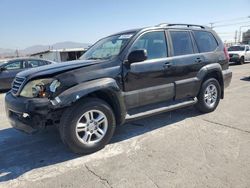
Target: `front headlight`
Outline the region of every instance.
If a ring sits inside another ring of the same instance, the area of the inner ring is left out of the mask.
[[[48,97],[53,93],[54,93],[59,86],[60,86],[60,82],[59,81],[54,79],[48,78],[49,79],[44,79],[34,80],[27,83],[22,90],[20,94],[20,96],[31,98],[37,97],[40,98]]]

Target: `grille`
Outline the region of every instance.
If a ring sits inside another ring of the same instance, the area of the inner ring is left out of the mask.
[[[25,80],[25,78],[19,77],[15,77],[14,82],[13,80],[11,92],[15,95],[18,94],[19,91]]]

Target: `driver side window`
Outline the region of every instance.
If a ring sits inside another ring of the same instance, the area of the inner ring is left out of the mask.
[[[131,49],[131,51],[142,49],[146,49],[147,51],[148,60],[153,59],[164,58],[168,56],[167,51],[167,46],[165,34],[163,31],[155,31],[157,32],[152,32],[146,33],[139,37],[133,45]]]
[[[22,69],[23,67],[23,61],[16,61],[12,62],[8,64],[5,66],[3,67],[7,70],[13,70]]]

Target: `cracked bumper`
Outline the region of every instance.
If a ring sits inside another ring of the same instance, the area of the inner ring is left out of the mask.
[[[10,92],[8,92],[5,97],[5,108],[7,116],[12,127],[24,132],[29,133],[33,133],[37,131],[41,128],[44,127],[46,121],[46,117],[49,112],[49,107],[50,103],[49,103],[48,99],[33,99],[21,97],[17,97],[13,96]]]

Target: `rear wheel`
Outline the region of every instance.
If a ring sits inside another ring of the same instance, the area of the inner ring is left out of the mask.
[[[198,102],[196,105],[196,107],[200,112],[205,113],[211,112],[215,110],[219,103],[221,95],[221,88],[219,83],[215,78],[211,78],[209,79],[208,79],[204,82],[203,82],[199,95],[197,96],[198,100]]]
[[[86,154],[91,153],[97,151],[101,149],[109,142],[113,135],[115,128],[115,118],[112,110],[110,106],[104,101],[99,99],[93,98],[86,98],[86,100],[75,105],[71,107],[65,111],[62,117],[60,128],[60,134],[63,141],[73,152],[80,154]]]

